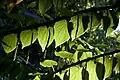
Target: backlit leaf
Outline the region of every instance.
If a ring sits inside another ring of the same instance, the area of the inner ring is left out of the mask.
[[[74,28],[71,33],[72,40],[73,40],[77,37],[80,37],[84,32],[84,30],[82,20],[82,16],[79,16],[79,25],[78,27],[77,25],[77,16],[75,16],[71,18],[70,22],[74,23],[73,24],[73,28]],[[78,32],[77,30],[77,26],[78,28]],[[76,30],[77,32],[77,36],[76,34]]]
[[[64,72],[60,74],[59,72],[55,74],[58,76],[60,76],[58,77],[62,80],[65,80],[63,79],[64,77],[65,72]]]
[[[15,34],[9,34],[11,35],[4,36],[3,41],[4,42],[6,43],[2,45],[4,46],[3,47],[6,53],[9,53],[15,49],[17,45],[17,35]],[[6,45],[5,46],[5,44],[6,44]]]
[[[66,20],[61,20],[63,21],[56,22],[54,26],[54,38],[56,43],[56,47],[62,44],[70,39],[69,32],[68,34],[67,24]]]
[[[106,35],[107,36],[113,37],[116,36],[113,32],[114,30],[112,27],[115,25],[112,17],[109,11],[110,24],[108,27]]]
[[[69,80],[82,80],[82,68],[81,68],[78,66],[74,66],[70,68],[70,76]]]
[[[33,30],[24,30],[26,31],[22,31],[20,35],[20,39],[22,44],[22,49],[25,47],[30,45],[31,43],[31,39],[33,44],[36,40],[37,38],[37,31],[35,30],[31,31]],[[32,37],[32,33],[33,35],[33,40]]]
[[[72,58],[73,54],[69,52],[65,51],[61,51],[59,52],[55,52],[55,55],[60,57],[63,58]]]
[[[87,70],[89,73],[89,80],[98,80],[96,72],[96,63],[95,65],[94,61],[91,61],[87,62]]]
[[[45,26],[43,27],[39,27],[38,30],[38,39],[40,46],[41,44],[42,50],[43,51],[44,51],[48,41],[49,35],[49,31],[47,27]]]
[[[114,56],[117,58],[117,63],[115,67],[115,72],[118,73],[120,72],[120,53],[118,53]]]
[[[50,36],[49,42],[47,47],[49,47],[53,41],[54,39],[53,28],[51,27],[49,27],[49,33],[50,31],[49,38]]]
[[[106,55],[104,64],[105,66],[105,78],[109,76],[110,76],[110,75],[112,72],[112,63],[113,59],[108,56],[107,57]]]
[[[39,76],[37,76],[33,79],[36,80],[40,80]]]
[[[52,67],[58,64],[56,63],[58,62],[51,60],[46,60],[42,62],[40,62],[40,66],[41,65],[44,67]]]
[[[109,37],[107,36],[114,37],[116,36],[114,32],[114,28],[113,30],[110,26],[107,30],[106,36]]]

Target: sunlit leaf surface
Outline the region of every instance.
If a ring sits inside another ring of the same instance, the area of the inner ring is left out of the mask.
[[[11,35],[4,36],[3,41],[4,42],[6,43],[2,45],[4,46],[3,47],[6,53],[9,53],[15,49],[17,45],[17,35],[15,34],[9,34]]]
[[[65,20],[61,20],[63,21],[56,22],[54,26],[54,38],[56,43],[56,47],[62,44],[70,39],[70,38],[67,27],[67,22]]]
[[[38,39],[39,43],[42,48],[42,51],[44,51],[48,41],[49,35],[49,31],[47,27],[45,26],[43,27],[39,27],[38,30]]]
[[[57,63],[57,62],[53,60],[46,60],[42,62],[40,62],[40,66],[41,65],[44,67],[52,67],[58,64]]]

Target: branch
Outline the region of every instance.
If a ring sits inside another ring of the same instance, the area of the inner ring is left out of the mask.
[[[114,55],[112,54],[120,52],[120,50],[114,50],[116,51],[109,52],[99,55],[92,57],[87,58],[77,62],[70,64],[71,65],[66,65],[61,68],[53,73],[54,74],[62,71],[66,69],[76,65],[81,64],[84,62],[89,62],[90,60],[94,60],[98,58],[103,57],[109,55]]]
[[[107,10],[116,8],[120,7],[120,5],[113,5],[115,6],[111,6],[97,7],[92,7],[84,10],[80,10],[80,11],[74,13],[73,15],[69,16],[65,16],[57,18],[53,19],[55,20],[50,20],[46,22],[40,23],[36,23],[32,25],[24,27],[23,26],[21,30],[25,31],[24,30],[32,29],[36,29],[41,26],[51,25],[50,24],[60,21],[61,20],[63,20],[69,18],[70,18],[79,14],[86,13],[99,11],[103,10]],[[17,29],[7,30],[8,31],[3,31],[4,35],[7,35],[13,33],[17,33],[18,32],[20,28],[15,28]]]

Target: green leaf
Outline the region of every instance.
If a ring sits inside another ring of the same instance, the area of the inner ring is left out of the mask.
[[[59,71],[57,74],[56,72],[57,77],[58,75],[60,79],[63,80],[64,80],[63,77],[64,79],[65,72],[62,72],[61,75]]]
[[[100,20],[98,16],[97,15],[99,14],[93,13],[92,18],[92,27],[96,27],[100,22]]]
[[[42,62],[40,62],[40,66],[41,65],[44,67],[52,67],[58,64],[56,63],[58,62],[51,60],[46,60]]]
[[[22,31],[20,35],[20,39],[22,44],[22,49],[25,47],[30,45],[31,44],[32,32],[31,30],[25,30],[27,31]]]
[[[24,30],[26,31],[22,31],[20,35],[20,39],[22,44],[22,49],[25,47],[30,45],[31,43],[31,39],[33,44],[36,40],[37,38],[37,31],[35,30],[31,31],[33,30]],[[32,37],[32,33],[33,35],[33,40]]]
[[[37,76],[33,79],[36,80],[40,80],[39,76]]]
[[[17,35],[15,34],[9,34],[11,35],[4,36],[3,41],[3,43],[4,41],[6,45],[3,44],[3,47],[6,53],[9,53],[15,49],[17,45]]]
[[[70,39],[69,32],[68,34],[67,24],[66,20],[61,20],[63,21],[56,22],[54,26],[54,38],[56,43],[56,47],[62,44]]]
[[[51,0],[39,0],[39,11],[42,15],[46,13],[45,12],[49,10],[52,6]]]
[[[117,58],[117,63],[115,67],[115,72],[118,73],[120,72],[120,53],[116,53],[115,57]]]
[[[65,51],[61,51],[59,52],[55,52],[55,55],[60,57],[63,58],[68,58],[68,59],[72,58],[73,54],[69,52]]]
[[[69,80],[82,80],[82,68],[81,68],[78,66],[72,66],[74,67],[70,67],[70,76]]]
[[[80,44],[81,45],[78,45],[77,49],[73,56],[74,62],[77,62],[79,59],[80,58],[79,55],[82,55],[82,52],[77,51],[78,49],[82,49],[81,50],[85,48]]]
[[[77,26],[77,16],[75,16],[71,18],[70,22],[74,23],[73,24],[73,28],[74,28],[71,33],[72,41],[76,38],[77,38],[84,34],[84,30],[82,20],[82,16],[79,16],[79,26]],[[76,31],[77,31],[77,35],[76,36]],[[77,28],[77,27],[78,27],[79,28]],[[78,29],[78,32],[77,30]]]
[[[96,68],[96,73],[99,80],[103,80],[104,78],[105,71],[105,67],[102,63],[98,62],[97,61]]]
[[[89,80],[89,72],[87,70],[83,68],[82,71],[82,80]]]
[[[120,44],[120,36],[119,37],[118,35],[117,40]]]
[[[47,27],[45,26],[43,27],[39,27],[38,30],[38,39],[40,46],[41,44],[42,50],[43,51],[44,51],[48,41],[49,35],[49,31]]]
[[[89,73],[89,80],[98,80],[96,72],[96,64],[94,64],[94,61],[91,61],[87,62],[87,70]]]
[[[114,29],[110,27],[107,29],[107,31],[106,36],[109,37],[115,37],[116,36],[114,32]]]
[[[107,31],[106,36],[115,37],[116,36],[114,32],[113,33],[114,29],[111,27],[115,26],[114,19],[113,17],[115,16],[112,17],[112,15],[111,17],[112,13],[111,15],[109,11],[110,24],[108,27]]]
[[[105,78],[110,76],[110,75],[112,72],[112,63],[113,59],[108,56],[107,57],[106,55],[104,64],[105,66]]]
[[[95,52],[96,51],[98,55],[101,54],[102,54],[104,53],[97,48],[95,48]]]
[[[90,57],[92,57],[92,52],[83,52],[82,56],[78,59],[82,60]]]
[[[50,46],[54,39],[53,28],[51,27],[49,27],[49,33],[50,31],[49,38],[50,36],[49,42],[47,46],[48,48]]]

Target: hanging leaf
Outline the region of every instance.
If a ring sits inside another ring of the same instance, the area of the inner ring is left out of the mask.
[[[52,6],[51,0],[39,0],[39,11],[42,15],[46,13],[45,12],[49,10]]]
[[[115,32],[114,34],[114,29],[110,27],[107,29],[107,31],[106,36],[109,37],[116,37]]]
[[[99,14],[95,13],[93,13],[92,18],[92,27],[94,27],[98,26],[101,20],[100,21],[100,17]]]
[[[68,59],[72,58],[73,54],[69,52],[65,51],[61,51],[59,52],[55,52],[55,55],[60,57],[63,58],[68,58]]]
[[[40,62],[40,66],[41,65],[44,67],[52,67],[58,64],[56,63],[58,62],[51,60],[46,60],[42,62]]]
[[[94,61],[91,61],[87,62],[87,70],[89,73],[89,80],[98,80],[96,72],[96,64],[94,64]]]
[[[112,63],[113,59],[108,56],[107,57],[106,55],[104,64],[105,66],[105,78],[110,76],[112,72]]]
[[[31,31],[33,30],[24,30],[26,31],[22,31],[20,35],[20,39],[22,44],[22,49],[25,47],[30,45],[31,43],[31,39],[33,44],[36,40],[37,38],[37,31],[35,30]],[[33,35],[33,40],[32,37],[32,33]]]
[[[51,27],[49,27],[49,33],[50,31],[49,38],[50,36],[49,42],[47,46],[48,48],[50,46],[54,39],[53,28]]]
[[[87,70],[83,68],[82,71],[82,80],[89,80],[89,72]]]
[[[63,77],[64,79],[65,72],[60,73],[59,71],[57,74],[56,72],[57,77],[58,75],[60,79],[63,80],[64,80]]]
[[[109,11],[110,24],[108,27],[107,31],[106,36],[114,37],[116,35],[113,33],[114,29],[112,27],[115,25],[113,19],[113,18],[110,13]]]
[[[63,21],[56,22],[54,26],[54,38],[56,43],[56,47],[62,44],[70,39],[69,32],[68,34],[67,24],[66,20],[61,20]]]
[[[4,46],[3,47],[6,53],[9,53],[15,49],[17,45],[17,35],[15,34],[9,34],[11,35],[4,36],[3,41],[4,42],[6,43],[2,45]],[[6,45],[5,46],[5,44],[6,44]]]
[[[74,23],[73,24],[73,28],[74,28],[71,33],[72,41],[76,38],[74,37],[78,37],[77,38],[81,36],[83,33],[84,35],[84,30],[82,20],[82,16],[79,16],[79,26],[77,26],[77,16],[75,16],[71,18],[70,22]],[[76,31],[77,31],[77,35],[76,36]],[[78,31],[76,30],[78,29]],[[78,27],[79,28],[77,28],[77,27]]]
[[[47,27],[45,26],[43,27],[39,27],[38,30],[38,39],[40,46],[41,44],[42,50],[43,51],[44,51],[48,41],[49,35],[49,31]]]
[[[105,67],[102,63],[98,62],[97,61],[96,68],[96,73],[99,80],[103,80],[104,78],[105,71]]]
[[[69,80],[82,80],[82,68],[81,68],[78,66],[74,66],[70,68],[70,76]]]
[[[117,58],[117,63],[115,67],[115,72],[118,73],[120,72],[120,53],[116,53],[115,57]]]

